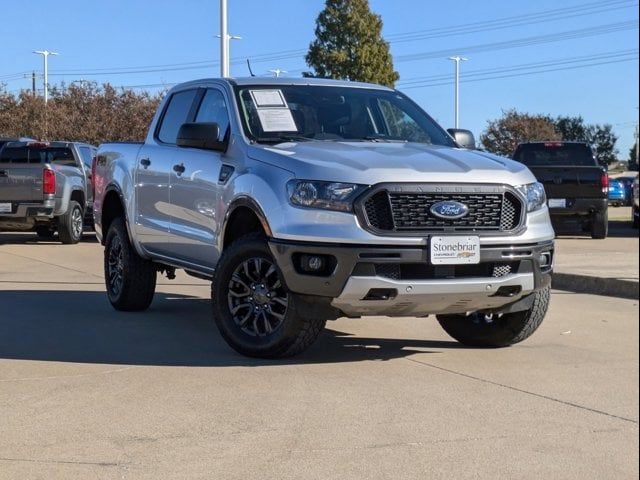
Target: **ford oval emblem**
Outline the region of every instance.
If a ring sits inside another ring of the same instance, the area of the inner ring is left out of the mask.
[[[442,219],[453,220],[465,217],[469,212],[469,207],[462,203],[455,201],[443,201],[436,203],[430,208],[430,212],[435,216]]]

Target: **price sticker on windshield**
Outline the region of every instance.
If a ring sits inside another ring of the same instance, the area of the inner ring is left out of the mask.
[[[250,92],[253,100],[257,108],[288,108],[288,106],[281,90],[251,90]]]

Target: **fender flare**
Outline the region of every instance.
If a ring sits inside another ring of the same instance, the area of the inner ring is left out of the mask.
[[[222,227],[219,238],[219,251],[222,252],[224,245],[224,240],[229,220],[235,210],[242,207],[250,209],[256,216],[260,222],[267,236],[272,238],[273,234],[266,216],[263,210],[257,202],[253,198],[243,195],[234,199],[229,205],[225,214]]]
[[[129,221],[127,210],[127,203],[124,196],[122,191],[119,185],[113,182],[110,182],[104,191],[103,201],[101,205],[101,210],[104,208],[104,200],[110,192],[115,192],[117,194],[123,209],[125,225],[129,239],[130,243],[137,249],[137,245],[133,237]],[[102,230],[102,243],[104,244],[106,238],[107,232],[102,229],[102,220],[103,216],[102,211],[100,213],[100,220],[101,218],[100,226]]]

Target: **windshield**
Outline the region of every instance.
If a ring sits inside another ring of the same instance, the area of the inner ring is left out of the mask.
[[[397,92],[366,88],[305,85],[257,85],[236,87],[236,94],[239,102],[243,127],[247,136],[254,141],[266,143],[289,140],[354,141],[413,142],[454,147],[456,142],[411,100]]]
[[[548,142],[550,143],[536,143],[519,145],[514,155],[514,159],[528,166],[596,166],[596,162],[594,158],[591,150],[586,144],[574,143]]]

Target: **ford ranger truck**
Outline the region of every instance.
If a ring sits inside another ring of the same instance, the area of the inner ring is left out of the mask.
[[[173,87],[161,104],[144,143],[101,144],[95,167],[95,227],[104,248],[104,269],[108,299],[117,311],[145,310],[152,302],[158,272],[173,278],[176,268],[212,282],[213,318],[229,346],[246,355],[271,359],[293,355],[310,346],[331,318],[377,316],[435,317],[448,334],[463,344],[479,347],[504,347],[526,339],[539,327],[548,309],[555,239],[543,187],[523,164],[483,152],[464,149],[459,144],[472,144],[466,131],[452,131],[458,142],[409,98],[396,90],[376,85],[317,79],[239,79],[198,80]]]

